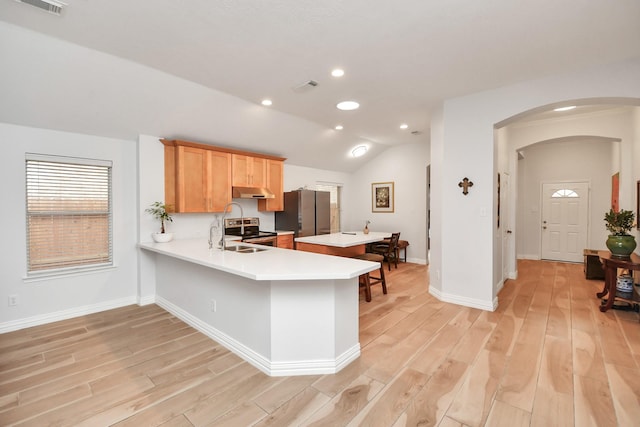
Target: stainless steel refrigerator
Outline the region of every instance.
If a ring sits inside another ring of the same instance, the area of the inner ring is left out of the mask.
[[[301,190],[290,191],[284,193],[284,210],[275,213],[275,225],[277,230],[283,230],[294,231],[296,237],[302,237],[323,234],[329,234],[331,231],[330,216],[330,193],[325,191]]]

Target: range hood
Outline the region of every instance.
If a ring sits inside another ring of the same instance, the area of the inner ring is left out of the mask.
[[[258,199],[271,199],[276,197],[269,189],[262,187],[241,187],[233,186],[232,189],[232,198]]]

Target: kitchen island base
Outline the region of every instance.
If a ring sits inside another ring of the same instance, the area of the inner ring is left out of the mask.
[[[338,371],[360,356],[358,332],[358,278],[303,280],[253,280],[237,275],[199,265],[173,257],[156,253],[156,303],[196,329],[223,345],[268,375],[278,376],[331,374]]]

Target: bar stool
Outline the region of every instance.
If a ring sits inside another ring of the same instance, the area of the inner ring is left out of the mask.
[[[378,277],[372,276],[369,272],[359,276],[359,282],[365,289],[365,300],[370,303],[371,299],[371,285],[379,283],[383,284],[382,285],[383,293],[387,294],[386,280],[385,278],[383,264],[384,260],[384,256],[378,254],[370,253],[364,253],[366,254],[358,255],[351,258],[375,262],[377,262],[381,265],[379,271],[380,273]]]

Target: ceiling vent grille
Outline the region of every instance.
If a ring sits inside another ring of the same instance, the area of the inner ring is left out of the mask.
[[[308,80],[298,85],[293,87],[292,90],[297,93],[301,93],[306,92],[318,86],[318,82],[313,80]]]
[[[63,9],[67,4],[63,2],[54,0],[17,0],[15,1],[33,6],[50,13],[60,16]]]

